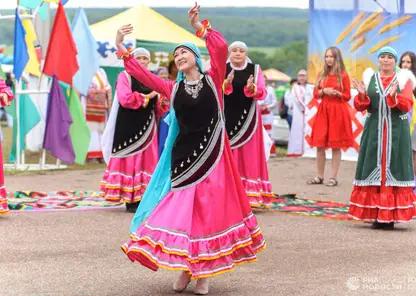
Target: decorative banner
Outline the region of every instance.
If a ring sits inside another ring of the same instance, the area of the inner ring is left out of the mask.
[[[112,40],[97,40],[98,47],[98,51],[100,56],[100,66],[105,67],[122,67],[124,68],[123,60],[118,58],[115,53],[117,50],[114,39]],[[135,48],[136,42],[135,40],[128,40],[123,44],[128,48]]]
[[[351,78],[362,79],[362,74],[366,68],[371,67],[375,69],[378,68],[377,51],[382,47],[388,45],[396,49],[399,55],[409,50],[415,50],[414,41],[416,37],[415,27],[416,23],[416,0],[379,0],[375,1],[363,0],[310,0],[310,14],[308,60],[308,81],[314,83],[319,72],[323,70],[325,50],[331,46],[336,46],[341,50],[347,70]]]
[[[409,50],[416,50],[414,43],[416,36],[415,26],[416,22],[416,0],[379,0],[375,1],[363,0],[310,0],[310,14],[308,60],[308,79],[309,83],[315,83],[317,76],[324,68],[324,57],[326,49],[331,46],[337,46],[342,53],[345,65],[351,80],[355,78],[362,80],[362,75],[365,70],[370,67],[377,71],[378,66],[377,51],[382,47],[388,45],[396,49],[399,56]],[[346,160],[357,160],[361,136],[367,114],[355,110],[353,106],[353,100],[358,91],[352,89],[352,97],[350,101],[350,112],[353,123],[353,133],[355,140],[354,147],[342,152],[342,158]],[[316,157],[316,149],[312,149],[309,144],[312,127],[319,104],[317,100],[311,99],[305,112],[305,157]],[[331,157],[331,151],[327,150],[327,157]]]

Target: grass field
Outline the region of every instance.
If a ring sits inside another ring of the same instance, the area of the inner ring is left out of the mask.
[[[4,140],[2,144],[3,160],[4,163],[9,163],[9,158],[12,142],[12,128],[6,126],[3,121],[1,125]],[[104,174],[105,164],[95,163],[87,163],[84,165],[72,165],[68,166],[67,170],[89,170],[93,169],[102,168]],[[25,163],[31,164],[36,164],[40,162],[41,152],[32,152],[25,150]],[[6,170],[4,175],[10,175],[30,173],[42,173],[39,171],[24,171]],[[46,152],[46,164],[56,164],[56,159],[48,152]]]

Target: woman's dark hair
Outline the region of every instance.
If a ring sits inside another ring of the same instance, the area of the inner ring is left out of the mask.
[[[173,60],[171,60],[168,65],[168,73],[172,75],[173,74],[172,72],[174,71],[172,71],[175,66],[176,69],[175,61]]]
[[[410,51],[407,51],[401,55],[399,62],[399,68],[402,68],[402,61],[405,56],[407,56],[410,58],[411,62],[411,66],[410,70],[416,77],[416,56],[414,52]],[[416,96],[416,88],[413,92],[414,96]]]

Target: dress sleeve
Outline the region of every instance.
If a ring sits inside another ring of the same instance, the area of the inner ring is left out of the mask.
[[[208,73],[212,78],[217,87],[217,88],[221,89],[223,84],[226,73],[226,63],[228,56],[228,47],[225,38],[218,31],[210,29],[209,23],[207,23],[204,35],[201,36],[206,39],[206,46],[208,50],[210,57],[210,64],[211,68],[209,69]]]
[[[266,97],[267,93],[267,91],[265,87],[264,77],[261,69],[259,65],[259,69],[257,77],[257,83],[255,86],[254,92],[250,92],[247,87],[246,85],[244,88],[244,93],[246,97],[251,97],[255,99],[256,100],[262,100]]]
[[[226,85],[224,81],[223,86],[223,91],[225,95],[229,95],[233,92],[233,88],[232,83],[230,83]]]
[[[118,77],[116,89],[117,93],[117,97],[121,105],[125,108],[133,109],[137,109],[141,107],[144,103],[145,99],[143,95],[137,92],[132,92],[130,83],[127,76],[123,71],[122,73],[120,73]]]
[[[387,103],[390,108],[397,108],[402,111],[404,112],[408,112],[412,109],[413,105],[413,99],[412,86],[411,81],[408,81],[405,86],[405,87],[400,94],[396,94],[395,98],[390,95],[387,96]]]
[[[175,82],[171,81],[166,81],[156,75],[152,73],[147,69],[145,68],[130,54],[124,58],[124,63],[127,73],[129,74],[145,85],[147,87],[163,95],[164,96],[169,98],[173,89]]]
[[[359,94],[357,94],[354,99],[354,106],[356,110],[361,112],[367,110],[370,105],[370,99],[366,94],[364,100],[361,100],[361,95]]]
[[[342,84],[343,88],[341,94],[341,101],[346,102],[348,102],[351,98],[351,86],[350,79],[347,73],[343,71],[342,76]]]

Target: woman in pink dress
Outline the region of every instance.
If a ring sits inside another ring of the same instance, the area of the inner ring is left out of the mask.
[[[264,145],[261,109],[257,101],[264,100],[267,95],[267,91],[265,87],[264,78],[260,66],[252,63],[247,55],[248,49],[245,43],[237,41],[231,44],[229,48],[230,56],[227,64],[226,77],[224,84],[224,103],[226,127],[234,158],[236,162],[251,206],[255,208],[262,207],[271,207],[271,197],[273,197],[272,189],[269,180],[266,156]]]
[[[3,214],[8,213],[7,193],[4,184],[4,174],[3,163],[2,146],[0,141],[0,215]],[[10,89],[6,84],[4,80],[0,78],[0,105],[3,107],[8,106],[10,101],[13,99],[13,94]]]
[[[134,60],[128,53],[125,57],[126,70],[144,84],[171,99],[171,110],[169,116],[169,132],[164,151],[131,225],[131,239],[123,246],[123,250],[131,261],[136,261],[155,272],[159,267],[182,272],[172,288],[178,292],[183,292],[192,279],[198,279],[194,294],[201,295],[209,294],[208,278],[232,270],[236,265],[257,260],[256,253],[265,248],[265,243],[257,221],[251,210],[237,168],[233,159],[223,117],[222,85],[226,69],[227,51],[226,41],[220,33],[211,29],[208,21],[198,22],[199,6],[195,5],[189,12],[190,23],[197,31],[197,36],[204,38],[211,58],[211,69],[206,73],[202,73],[202,63],[199,49],[192,43],[179,44],[174,51],[174,58],[179,71],[177,81],[166,81],[154,75]],[[116,43],[120,51],[127,52],[122,43],[124,36],[131,33],[133,28],[128,25],[122,27],[118,33]]]
[[[116,85],[116,93],[117,99],[114,104],[103,137],[102,145],[108,167],[101,182],[100,195],[109,201],[119,202],[124,200],[128,211],[135,212],[153,173],[158,161],[158,136],[156,122],[156,118],[161,116],[169,109],[169,104],[164,103],[166,99],[159,98],[158,94],[141,83],[124,71],[119,75]],[[143,48],[138,48],[133,51],[132,56],[146,69],[150,61],[150,52]]]

